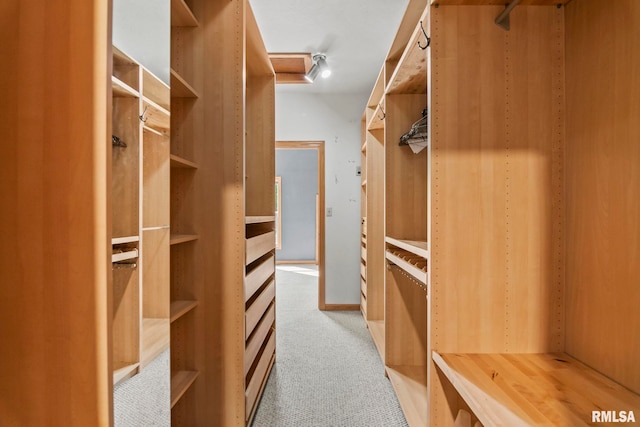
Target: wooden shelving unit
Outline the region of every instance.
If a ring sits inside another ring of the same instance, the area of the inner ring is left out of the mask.
[[[172,0],[171,105],[171,238],[171,310],[172,425],[195,426],[217,425],[234,426],[249,424],[274,359],[275,327],[273,292],[274,244],[275,121],[274,116],[275,78],[248,1],[221,2]]]
[[[639,32],[627,20],[606,45],[589,45],[589,28],[610,29],[617,18],[630,13],[628,0],[611,9],[593,0],[574,2],[524,1],[511,11],[509,32],[493,23],[505,6],[482,0],[411,1],[366,107],[363,119],[367,174],[362,211],[368,222],[363,257],[362,310],[410,426],[510,425],[591,425],[592,410],[640,411],[640,371],[630,354],[637,353],[637,341],[625,332],[640,326],[640,319],[622,301],[638,294],[633,284],[638,271],[613,278],[614,271],[630,264],[627,247],[637,245],[621,234],[635,228],[626,208],[638,202],[622,195],[606,160],[611,150],[638,157],[629,133],[640,133],[638,124],[629,122],[630,108],[621,120],[611,112],[611,105],[627,104],[630,80],[608,81],[605,73],[590,73],[587,64],[616,62],[623,70],[639,66],[640,58],[621,41]],[[400,136],[419,119],[424,108],[428,111],[428,146],[417,154],[398,144]],[[384,276],[384,314],[373,321],[374,278]],[[383,174],[386,199],[371,205],[374,177]],[[616,237],[586,231],[603,223],[621,231]],[[640,176],[622,162],[615,162],[622,174],[637,183]],[[383,147],[384,165],[372,166],[376,141]],[[373,268],[382,248],[390,269]],[[374,215],[384,211],[387,224],[375,226]],[[374,241],[376,229],[388,237]],[[622,224],[612,225],[612,217],[622,218]],[[616,254],[602,262],[602,253]],[[611,138],[601,136],[609,128]],[[606,248],[604,252],[584,248]],[[604,89],[597,82],[606,80]]]
[[[195,88],[203,88],[204,82],[200,71],[199,56],[203,50],[203,30],[196,16],[203,16],[203,6],[201,1],[171,0],[171,65],[170,74],[172,111],[171,120],[171,145],[169,159],[171,174],[170,187],[171,224],[170,247],[170,300],[169,317],[171,341],[171,424],[178,426],[206,425],[205,419],[211,416],[204,406],[204,400],[212,396],[206,394],[206,377],[200,374],[205,368],[205,340],[214,340],[204,328],[205,292],[205,266],[201,257],[208,253],[210,245],[200,239],[205,229],[198,220],[198,215],[205,215],[208,201],[198,199],[205,196],[201,189],[208,170],[212,165],[204,150],[203,121],[202,112],[204,107],[202,98]]]
[[[112,84],[113,98],[113,135],[118,137],[120,142],[112,145],[112,266],[114,307],[113,326],[114,384],[125,380],[142,369],[169,346],[168,320],[169,316],[168,282],[169,226],[169,140],[167,133],[169,126],[169,87],[120,50],[114,47]],[[152,105],[154,119],[144,121],[148,111]]]

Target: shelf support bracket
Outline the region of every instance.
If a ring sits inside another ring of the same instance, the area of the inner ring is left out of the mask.
[[[522,0],[513,0],[511,3],[507,4],[504,11],[496,18],[494,22],[499,26],[508,32],[510,29],[510,13]]]

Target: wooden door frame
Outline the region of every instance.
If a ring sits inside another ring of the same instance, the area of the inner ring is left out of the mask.
[[[325,311],[325,234],[325,160],[325,141],[276,141],[276,149],[309,149],[318,151],[318,213],[317,218],[318,224],[317,251],[316,256],[318,267],[318,308]]]

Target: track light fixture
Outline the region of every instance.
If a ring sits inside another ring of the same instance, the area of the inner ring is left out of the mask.
[[[327,78],[331,75],[331,71],[327,64],[326,59],[326,55],[322,54],[315,54],[312,59],[313,59],[314,63],[309,72],[305,75],[305,79],[310,83],[314,82],[319,73],[323,78]]]

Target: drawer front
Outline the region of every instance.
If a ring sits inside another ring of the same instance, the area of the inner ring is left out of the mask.
[[[245,261],[247,265],[264,255],[275,248],[275,232],[271,231],[246,239],[246,257]]]
[[[245,316],[245,340],[249,337],[265,312],[274,300],[275,296],[275,281],[271,281],[270,283],[262,292],[246,311]]]
[[[249,300],[260,287],[272,276],[275,271],[275,257],[271,256],[257,267],[248,273],[245,279],[245,302]]]

